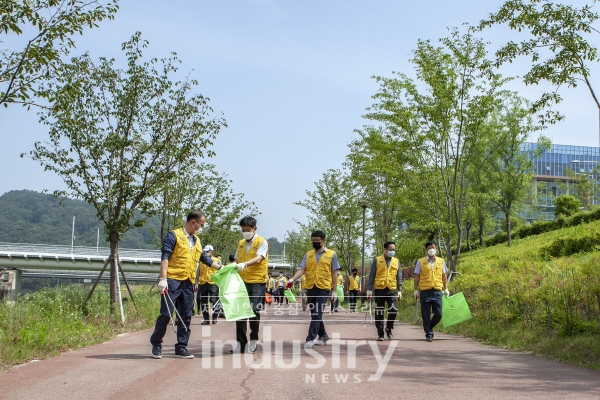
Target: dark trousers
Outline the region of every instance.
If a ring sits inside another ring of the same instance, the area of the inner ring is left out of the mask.
[[[358,294],[358,290],[350,290],[349,293],[349,304],[350,312],[355,312],[356,305],[357,301]]]
[[[278,302],[279,304],[283,304],[283,300],[285,297],[286,304],[289,304],[289,302],[285,296],[284,291],[285,293],[285,288],[280,287],[280,288],[277,289],[277,296]]]
[[[423,323],[423,327],[426,337],[434,337],[433,328],[441,321],[442,315],[442,291],[431,289],[429,290],[420,290],[421,310]],[[431,315],[433,312],[433,318]]]
[[[384,312],[385,304],[387,303],[388,318],[387,318],[386,329],[390,330],[393,329],[395,319],[396,319],[398,309],[397,306],[397,290],[385,288],[386,289],[374,289],[373,293],[375,301],[375,325],[380,335],[383,335],[384,325],[383,321],[384,319]]]
[[[248,342],[247,327],[250,326],[250,340],[258,340],[259,334],[260,313],[259,312],[263,307],[263,301],[266,288],[264,283],[245,283],[249,298],[251,308],[255,315],[255,317],[236,321],[236,339],[239,344],[243,350]]]
[[[326,333],[322,317],[323,311],[331,290],[317,288],[315,285],[313,288],[307,290],[307,302],[309,310],[311,314],[311,320],[306,341],[313,341],[317,336],[321,337],[326,334]]]
[[[212,320],[214,321],[217,320],[220,310],[219,303],[217,303],[218,299],[218,289],[216,285],[207,283],[199,286],[199,289],[197,294],[198,314],[202,309],[203,321],[209,321],[209,301],[213,308]]]
[[[175,346],[175,350],[186,348],[190,337],[190,323],[193,312],[194,300],[194,285],[188,280],[180,281],[171,279],[167,279],[168,287],[168,295],[170,299],[165,295],[161,297],[160,314],[157,318],[154,331],[151,336],[150,341],[152,345],[161,345],[167,328],[170,323],[171,315],[174,311],[174,307],[171,301],[174,303],[180,317],[177,326],[177,343]]]

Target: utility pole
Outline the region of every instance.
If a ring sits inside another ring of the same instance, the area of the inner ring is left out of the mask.
[[[71,250],[71,254],[73,254],[74,248],[74,241],[75,237],[74,236],[74,232],[75,216],[73,216],[72,223],[72,233]]]
[[[361,287],[361,291],[363,291],[366,286],[365,269],[365,215],[367,204],[364,202],[362,202],[361,205],[363,211],[362,216],[362,266],[362,270],[361,274],[363,282],[363,286]]]

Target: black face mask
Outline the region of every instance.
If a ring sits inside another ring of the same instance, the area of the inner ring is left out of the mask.
[[[312,245],[315,250],[316,250],[320,249],[322,245],[321,246],[321,242],[312,242]]]
[[[357,272],[354,272],[353,275],[356,276],[357,274]]]

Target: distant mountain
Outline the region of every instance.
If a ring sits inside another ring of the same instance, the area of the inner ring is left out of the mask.
[[[69,199],[60,200],[50,195],[27,190],[7,192],[0,197],[0,242],[66,245],[71,246],[72,219],[75,215],[75,246],[96,246],[98,228],[100,228],[100,247],[108,247],[105,238],[101,222],[97,218],[95,208],[84,201]],[[152,243],[152,235],[148,228],[153,228],[156,233],[160,231],[160,221],[156,218],[150,218],[145,227],[135,229],[125,234],[120,244],[120,248],[154,249],[158,248]]]

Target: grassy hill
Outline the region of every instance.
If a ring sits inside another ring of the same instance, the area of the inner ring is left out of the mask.
[[[0,197],[0,242],[43,244],[71,245],[72,219],[75,215],[75,246],[96,246],[98,228],[100,228],[100,247],[107,247],[101,223],[98,219],[94,207],[83,201],[63,198],[62,205],[60,200],[50,195],[27,190],[7,192]],[[148,228],[153,228],[157,233],[160,229],[160,224],[157,218],[151,218],[145,227],[136,229],[126,233],[119,245],[123,248],[155,249],[156,245],[152,241],[152,235]]]
[[[465,335],[492,344],[516,350],[526,351],[578,365],[600,370],[600,220],[513,241],[511,248],[503,244],[471,252],[460,257],[458,270],[462,275],[449,284],[451,293],[463,292],[474,316],[473,320],[450,328],[444,331]],[[412,321],[414,317],[414,301],[403,301],[402,319]],[[412,299],[413,280],[404,283],[405,299]]]

